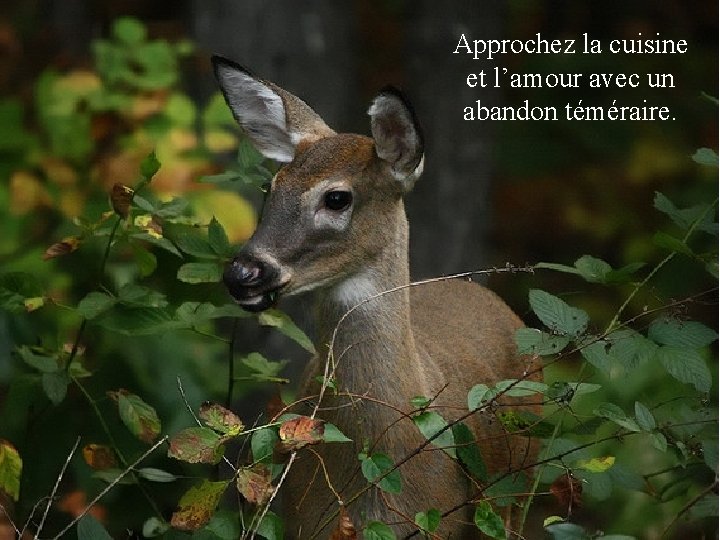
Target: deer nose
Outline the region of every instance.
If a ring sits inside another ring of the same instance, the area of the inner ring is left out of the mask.
[[[237,286],[250,287],[260,284],[264,280],[268,273],[266,265],[259,260],[245,256],[240,255],[234,259],[226,269],[223,276],[223,280],[226,286],[231,290]]]

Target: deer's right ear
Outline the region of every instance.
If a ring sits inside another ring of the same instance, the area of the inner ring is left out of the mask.
[[[261,154],[267,158],[286,163],[293,160],[296,146],[302,142],[309,142],[335,134],[316,113],[300,99],[272,84],[256,77],[247,70],[234,62],[219,56],[213,56],[212,61],[215,74],[227,103],[236,119]]]

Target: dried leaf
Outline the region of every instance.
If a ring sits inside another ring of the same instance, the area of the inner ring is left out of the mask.
[[[113,209],[118,215],[124,219],[128,217],[132,200],[134,195],[134,190],[128,186],[121,183],[115,183],[112,188],[110,198]]]
[[[208,402],[204,402],[201,406],[199,412],[200,419],[209,427],[225,436],[232,437],[240,434],[244,428],[243,424],[236,414],[218,404]]]
[[[211,482],[204,479],[200,484],[191,488],[183,495],[178,504],[178,510],[173,513],[171,520],[171,525],[175,528],[182,530],[191,531],[197,530],[209,522],[220,499],[229,482]]]
[[[283,401],[279,391],[275,392],[266,405],[265,411],[268,418],[275,419],[281,414],[282,414],[286,407],[286,405]]]
[[[580,481],[573,477],[569,472],[558,477],[550,486],[550,491],[557,500],[561,507],[571,512],[573,508],[581,506],[582,485]]]
[[[330,537],[330,540],[357,540],[357,533],[353,523],[344,506],[340,506],[339,512],[338,525],[333,531]]]
[[[214,464],[219,462],[224,453],[223,438],[212,429],[196,426],[187,428],[176,434],[170,439],[169,444],[168,456],[180,460],[190,463],[209,463]]]
[[[72,236],[74,237],[68,237],[48,247],[43,255],[43,260],[47,260],[71,253],[78,249],[80,242],[78,237]]]
[[[268,502],[275,488],[271,485],[271,471],[265,464],[257,463],[251,467],[243,468],[238,471],[237,476],[237,489],[249,503],[261,506]]]
[[[148,214],[144,214],[134,217],[134,223],[135,225],[146,232],[152,237],[156,239],[159,239],[163,237],[163,231],[161,223],[157,220],[155,216]]]
[[[85,492],[77,490],[68,493],[61,497],[56,506],[62,512],[67,513],[76,518],[82,514],[87,509],[87,497]],[[104,506],[98,505],[93,505],[87,513],[91,515],[99,521],[105,521],[107,512]]]
[[[324,424],[322,420],[314,419],[304,416],[300,416],[284,422],[280,427],[279,431],[282,447],[285,451],[290,451],[297,450],[309,444],[317,444],[323,440],[324,428]]]
[[[92,469],[99,470],[114,468],[118,466],[114,451],[108,446],[91,443],[84,446],[82,452],[83,457],[85,461]]]

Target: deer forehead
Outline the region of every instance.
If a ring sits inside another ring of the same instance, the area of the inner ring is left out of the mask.
[[[296,149],[294,160],[280,170],[273,180],[273,190],[282,189],[304,192],[329,179],[344,180],[351,183],[364,177],[363,173],[376,159],[373,140],[366,136],[350,134],[341,134],[320,139],[314,142],[300,143]]]

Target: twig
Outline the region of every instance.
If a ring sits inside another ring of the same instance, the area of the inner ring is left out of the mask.
[[[711,484],[705,488],[686,504],[667,526],[663,532],[661,536],[664,537],[669,533],[676,522],[706,495],[712,492],[718,485],[718,477],[716,476],[712,484]]]
[[[18,538],[20,538],[25,530],[20,531],[12,519],[9,513],[2,503],[0,503],[0,510],[4,515],[7,519],[8,523],[12,526]],[[34,511],[40,503],[40,500],[35,506],[32,511],[31,516],[34,514]]]
[[[323,460],[319,453],[309,446],[307,449],[316,456],[323,471],[325,478],[327,484],[329,488],[333,493],[337,500],[339,505],[343,507],[343,502],[339,494],[335,489],[332,484],[330,480],[329,475]]]
[[[273,501],[275,498],[285,480],[290,469],[297,455],[297,451],[293,451],[284,470],[279,479],[275,489],[271,495],[270,498],[264,507],[257,522],[258,527],[260,525],[267,514]],[[252,531],[251,533],[250,540],[255,539],[256,528],[255,524],[256,520],[254,518],[251,524]]]
[[[48,498],[48,501],[37,529],[35,536],[36,540],[39,537],[46,520],[50,508],[59,487],[60,483],[71,460],[75,453],[80,442],[81,438],[77,437],[75,442],[62,467],[50,494]]]
[[[227,393],[225,403],[225,408],[230,408],[232,401],[232,397],[235,381],[234,369],[235,367],[235,357],[234,352],[237,334],[239,320],[236,316],[233,321],[233,327],[232,325],[231,336],[228,345],[228,380]]]
[[[166,435],[160,439],[150,448],[120,474],[107,486],[83,509],[81,513],[77,516],[52,539],[54,540],[58,540],[82,518],[86,515],[89,510],[93,506],[106,494],[114,487],[127,475],[133,471],[139,464],[159,447],[165,443],[166,443],[169,437]]]

